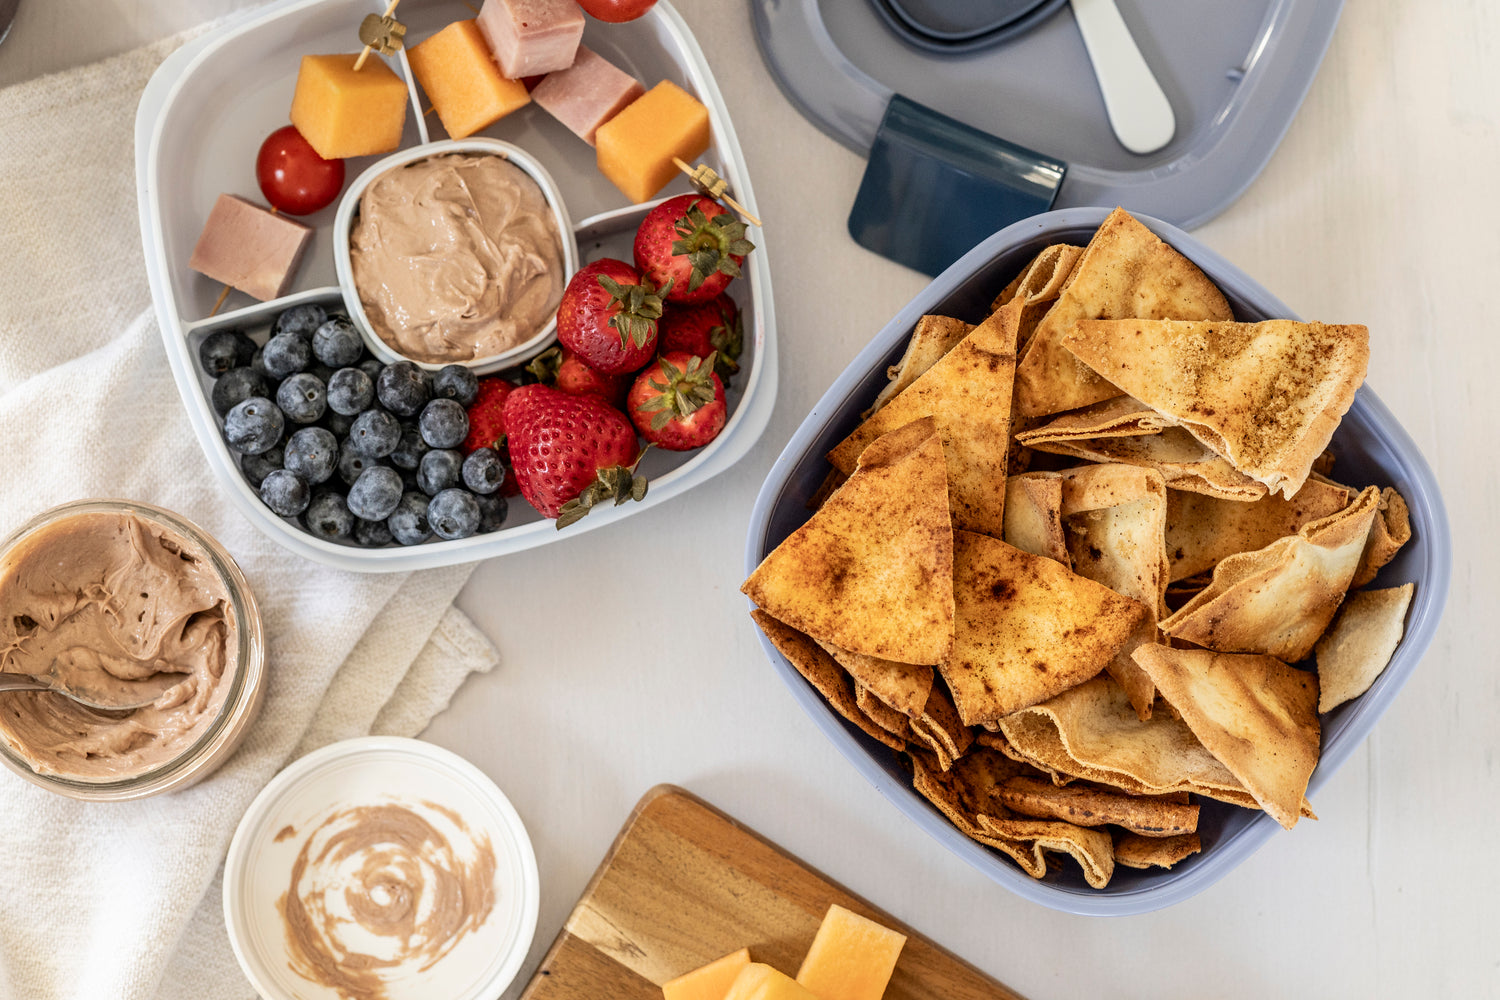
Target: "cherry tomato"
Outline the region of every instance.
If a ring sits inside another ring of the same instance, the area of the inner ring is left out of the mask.
[[[288,125],[272,133],[263,143],[257,156],[256,169],[259,186],[271,205],[284,214],[299,216],[313,213],[333,202],[338,196],[344,184],[345,168],[343,159],[323,159],[293,125]]]
[[[579,0],[580,6],[591,16],[601,21],[616,23],[631,21],[643,15],[653,7],[657,0]]]

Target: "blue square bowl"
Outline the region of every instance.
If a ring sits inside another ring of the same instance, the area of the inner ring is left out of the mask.
[[[886,383],[886,368],[897,361],[919,316],[936,313],[978,322],[995,296],[1041,249],[1057,242],[1085,245],[1109,212],[1097,207],[1045,213],[999,231],[951,266],[893,318],[822,396],[778,458],[756,500],[746,546],[746,574],[811,515],[806,505],[830,469],[824,455],[859,424],[859,416]],[[1281,827],[1267,814],[1203,799],[1199,829],[1203,850],[1170,870],[1117,868],[1108,888],[1089,889],[1074,863],[1055,863],[1044,880],[1033,880],[1004,856],[967,838],[913,788],[898,756],[839,717],[778,651],[761,635],[766,657],[802,707],[847,759],[898,808],[942,844],[1005,888],[1051,908],[1084,915],[1135,915],[1171,905],[1203,891],[1243,861]],[[1351,486],[1395,486],[1410,507],[1413,538],[1370,586],[1389,587],[1412,581],[1416,585],[1403,639],[1386,669],[1367,693],[1322,717],[1322,755],[1308,788],[1311,800],[1369,733],[1401,689],[1433,638],[1445,603],[1452,569],[1449,525],[1435,478],[1410,438],[1372,391],[1363,386],[1331,442],[1337,457],[1335,478]],[[1183,231],[1147,216],[1138,219],[1201,268],[1225,295],[1240,321],[1298,317],[1250,277]]]

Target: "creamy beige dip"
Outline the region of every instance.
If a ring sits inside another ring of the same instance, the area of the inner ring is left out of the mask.
[[[464,936],[486,923],[495,903],[496,858],[487,837],[472,838],[457,814],[425,801],[411,808],[397,803],[340,809],[310,831],[293,864],[288,891],[278,899],[292,969],[305,979],[353,1000],[379,1000],[387,996],[388,980],[428,970],[450,952]],[[431,810],[455,835],[453,839],[420,812]]]
[[[350,258],[356,287],[372,329],[394,350],[415,361],[452,363],[493,356],[526,341],[540,331],[556,311],[564,285],[563,247],[555,218],[538,184],[526,173],[498,155],[456,153],[432,157],[397,167],[377,178],[361,196],[359,217],[351,235]]]
[[[194,744],[219,716],[237,661],[237,640],[229,592],[199,546],[162,525],[127,512],[85,512],[50,522],[19,542],[0,562],[0,671],[54,677],[71,689],[128,695],[134,686],[166,690],[150,705],[127,712],[103,713],[51,692],[8,692],[0,695],[0,740],[37,772],[88,781],[113,780],[136,775],[169,762]]]

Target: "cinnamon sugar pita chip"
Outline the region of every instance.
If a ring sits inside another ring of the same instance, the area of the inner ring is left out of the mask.
[[[911,719],[911,726],[916,738],[934,752],[944,770],[950,767],[969,750],[973,742],[972,733],[960,720],[953,704],[940,686],[935,686],[920,716]]]
[[[1060,474],[1053,472],[1036,472],[1009,476],[1007,481],[1003,537],[1005,542],[1027,553],[1052,559],[1071,569],[1071,562],[1063,532],[1061,511],[1062,499],[1062,486]]]
[[[1260,805],[1288,830],[1296,824],[1307,784],[1319,758],[1321,732],[1317,715],[1318,685],[1316,675],[1296,669],[1271,656],[1252,654],[1227,654],[1204,650],[1175,650],[1159,645],[1138,648],[1134,655],[1200,742],[1237,777]]]
[[[1332,625],[1315,646],[1320,693],[1318,711],[1324,713],[1364,693],[1387,666],[1404,633],[1404,620],[1415,586],[1408,583],[1395,588],[1354,592],[1347,598]]]
[[[1212,570],[1223,558],[1241,552],[1257,550],[1299,530],[1303,525],[1336,513],[1347,506],[1352,493],[1348,488],[1310,478],[1292,498],[1270,495],[1252,502],[1232,501],[1184,491],[1171,491],[1168,495],[1166,542],[1170,566],[1169,580],[1177,581]]]
[[[908,716],[887,705],[855,680],[853,684],[856,706],[870,721],[901,741],[903,749],[907,742],[916,738]]]
[[[1369,538],[1351,583],[1351,587],[1361,587],[1373,580],[1378,573],[1412,537],[1409,510],[1403,498],[1392,488],[1386,487],[1381,493],[1379,514],[1374,520]]]
[[[935,670],[931,665],[908,664],[852,652],[827,643],[819,643],[859,685],[866,688],[887,705],[911,718],[917,718],[922,715],[933,690]]]
[[[1201,841],[1197,832],[1166,838],[1157,838],[1126,834],[1115,839],[1115,860],[1118,865],[1139,869],[1156,868],[1169,869],[1187,857],[1201,852]]]
[[[865,414],[866,418],[882,407],[928,370],[972,331],[973,325],[951,317],[924,315],[918,321],[909,340],[903,358],[888,370],[889,383],[885,386]]]
[[[1019,776],[1005,781],[998,792],[999,799],[1013,812],[1034,818],[1055,819],[1089,827],[1116,825],[1139,835],[1156,838],[1182,835],[1197,832],[1199,806],[1182,804],[1162,798],[1122,794],[1118,791],[1077,784],[1061,787],[1048,781]]]

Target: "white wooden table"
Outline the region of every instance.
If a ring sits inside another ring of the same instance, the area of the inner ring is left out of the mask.
[[[1370,383],[1415,438],[1442,482],[1456,544],[1453,588],[1440,637],[1378,729],[1314,803],[1322,819],[1277,836],[1240,869],[1199,897],[1165,911],[1130,919],[1084,919],[1047,911],[1001,890],[940,849],[859,778],[801,713],[765,663],[739,593],[744,532],[758,484],[802,417],[851,357],[926,280],[855,246],[843,227],[864,163],[808,125],[780,95],[760,62],[743,2],[677,0],[713,64],[745,150],[767,231],[782,357],[778,411],[759,445],[737,468],[684,497],[632,519],[628,530],[599,532],[479,566],[460,603],[501,647],[503,666],[469,683],[425,736],[476,761],[506,789],[534,835],[545,891],[530,967],[540,958],[635,800],[658,781],[683,784],[1030,997],[1500,996],[1500,877],[1492,850],[1500,841],[1500,664],[1491,630],[1500,618],[1500,478],[1495,457],[1500,405],[1496,286],[1500,284],[1500,18],[1489,0],[1420,4],[1372,0],[1350,3],[1309,98],[1268,168],[1236,204],[1196,234],[1309,318],[1368,324],[1372,332]],[[23,0],[19,23],[0,53],[0,86],[118,52],[251,2],[247,0]]]

